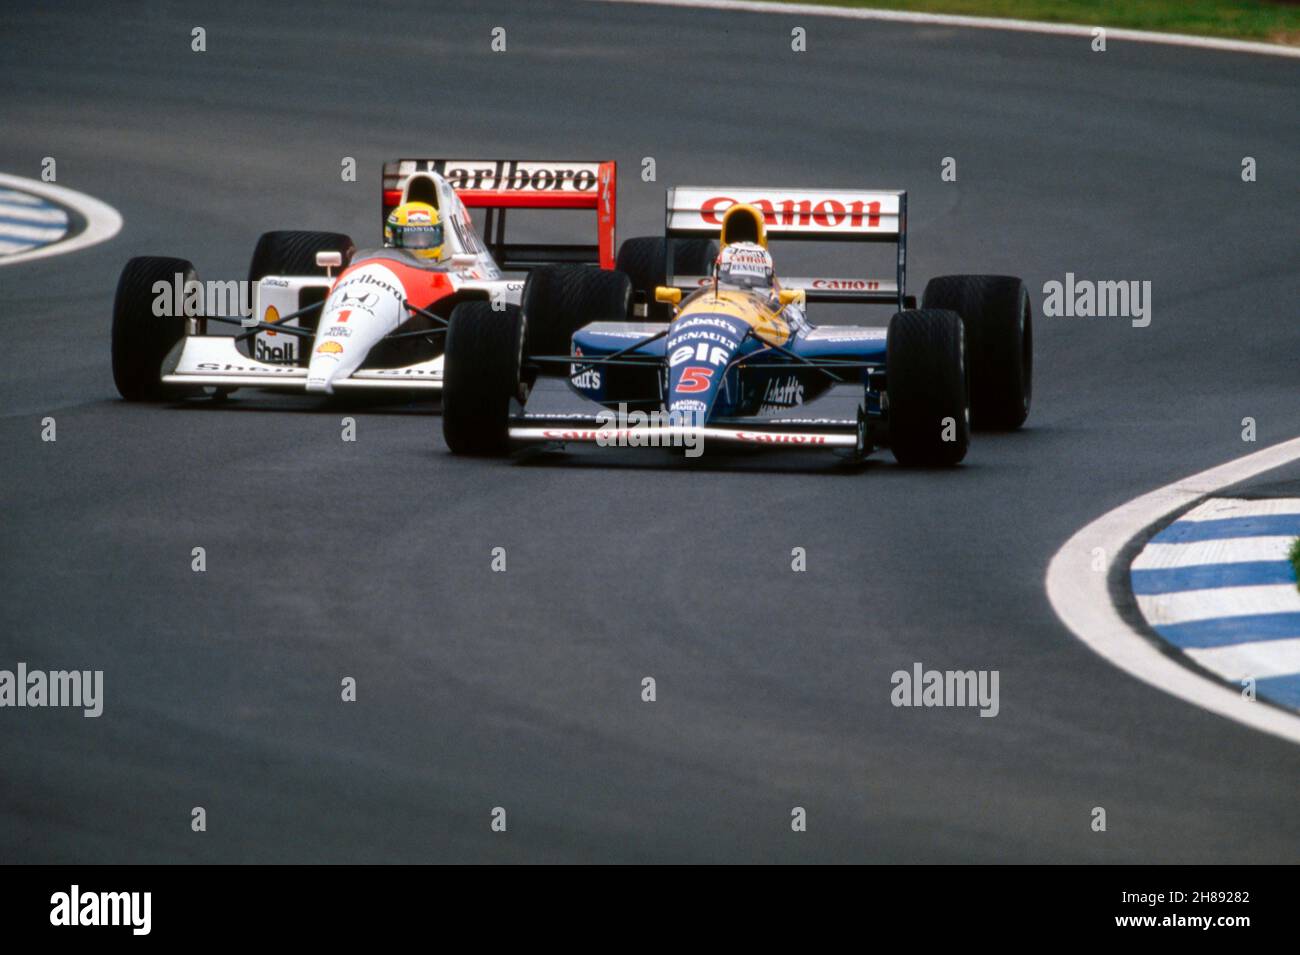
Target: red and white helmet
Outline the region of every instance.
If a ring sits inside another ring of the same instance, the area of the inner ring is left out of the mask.
[[[771,288],[775,281],[774,264],[770,252],[760,244],[752,242],[734,242],[725,246],[719,254],[716,266],[717,278],[720,285],[738,288]]]

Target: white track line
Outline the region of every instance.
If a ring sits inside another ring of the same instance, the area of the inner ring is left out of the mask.
[[[1286,560],[1294,539],[1287,536],[1259,536],[1255,537],[1227,538],[1185,543],[1149,543],[1131,564],[1132,570],[1162,569],[1200,565]]]
[[[1300,717],[1262,703],[1246,701],[1237,691],[1205,677],[1171,658],[1123,619],[1111,600],[1108,582],[1114,563],[1127,544],[1146,528],[1200,498],[1300,458],[1300,438],[1295,438],[1218,466],[1150,492],[1101,516],[1073,535],[1052,558],[1045,577],[1046,592],[1056,613],[1078,638],[1111,663],[1150,684],[1201,707],[1260,730],[1300,743]],[[1093,570],[1094,551],[1099,548],[1104,556],[1105,571]]]
[[[1179,521],[1204,521],[1243,517],[1261,517],[1300,514],[1300,498],[1256,499],[1216,498],[1207,501],[1179,517]]]
[[[0,190],[0,202],[13,203],[30,206],[41,206],[42,200],[36,196],[21,192],[10,190]]]
[[[1238,681],[1251,677],[1258,679],[1300,673],[1300,639],[1286,639],[1271,641],[1259,641],[1212,648],[1195,648],[1184,651],[1195,661],[1229,680]]]
[[[30,224],[25,225],[5,223],[0,229],[4,235],[20,240],[29,240],[43,242],[52,242],[59,239],[66,232],[66,228],[62,226],[53,227]]]
[[[1153,627],[1168,626],[1194,621],[1228,617],[1300,612],[1300,592],[1294,583],[1226,587],[1217,587],[1137,596],[1137,603],[1144,616]]]
[[[903,11],[822,6],[794,3],[771,3],[752,0],[597,0],[597,2],[653,5],[790,15],[820,17],[1001,30],[1072,36],[1092,37],[1097,25],[1063,24],[1023,20]],[[1300,58],[1300,48],[1259,42],[1105,27],[1108,42],[1115,40],[1182,46],[1213,50]]]
[[[0,254],[6,255],[19,252],[23,250],[33,248],[36,243],[29,241],[11,241],[0,238]]]
[[[12,203],[0,198],[0,219],[9,220],[20,220],[25,223],[63,225],[67,223],[67,214],[63,209],[46,206],[42,207],[34,207],[30,204]]]
[[[77,251],[110,239],[118,233],[122,226],[122,218],[114,208],[95,198],[67,188],[31,179],[0,173],[0,186],[40,196],[73,209],[86,220],[86,228],[71,238],[22,252],[0,257],[0,266],[7,266],[30,260]]]

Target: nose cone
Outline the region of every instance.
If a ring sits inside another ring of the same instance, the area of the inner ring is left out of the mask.
[[[381,263],[368,263],[351,268],[342,275],[328,296],[321,315],[308,368],[306,391],[320,393],[334,393],[334,383],[355,372],[377,342],[405,321],[404,292],[400,279]]]
[[[749,326],[745,321],[721,309],[711,310],[706,304],[675,320],[666,342],[669,370],[668,410],[680,415],[684,423],[703,424],[712,408],[727,368],[740,345],[744,342]]]

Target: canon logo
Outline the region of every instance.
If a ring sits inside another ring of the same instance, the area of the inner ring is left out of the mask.
[[[875,290],[879,288],[879,282],[875,280],[840,278],[819,278],[812,281],[810,286],[814,289],[833,290]]]
[[[790,226],[833,228],[840,226],[854,228],[879,227],[881,202],[877,201],[854,200],[846,203],[833,198],[823,199],[815,203],[810,199],[787,198],[783,199],[756,198],[745,201],[763,213],[766,224],[776,226]],[[701,204],[700,214],[706,224],[721,226],[723,213],[739,201],[729,196],[715,196],[707,199]]]
[[[741,441],[771,444],[820,445],[826,444],[826,437],[822,435],[761,433],[751,432],[736,432],[736,437]]]
[[[602,433],[594,430],[577,431],[573,430],[560,430],[548,429],[543,432],[545,438],[549,439],[583,441],[594,441]]]

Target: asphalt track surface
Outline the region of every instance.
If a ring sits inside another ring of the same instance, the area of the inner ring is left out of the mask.
[[[112,203],[126,220],[118,238],[85,251],[1,269],[0,666],[105,669],[105,715],[95,720],[67,710],[0,711],[0,859],[7,861],[760,861],[1287,862],[1300,851],[1300,749],[1157,692],[1092,655],[1053,616],[1042,583],[1050,555],[1081,525],[1142,492],[1294,434],[1298,415],[1295,227],[1300,63],[1121,42],[1093,54],[1087,39],[659,8],[541,3],[387,4],[313,4],[310,16],[265,5],[9,8],[0,16],[0,169],[36,177],[42,156],[57,157],[60,182]],[[753,456],[691,464],[651,451],[589,449],[506,462],[453,459],[426,407],[338,409],[307,398],[239,393],[224,405],[130,406],[116,399],[109,364],[109,312],[118,270],[132,254],[181,254],[209,278],[241,278],[259,231],[326,227],[375,241],[379,162],[397,154],[612,158],[621,161],[620,234],[655,232],[670,183],[877,186],[910,189],[911,285],[957,270],[1020,273],[1033,293],[1063,275],[1153,282],[1153,323],[1136,330],[1124,319],[1038,319],[1035,408],[1024,432],[979,436],[960,470],[906,472],[885,455],[856,470],[819,455]],[[891,672],[924,666],[1000,670],[1001,713],[891,707]],[[358,158],[360,182],[340,182],[341,157]],[[340,441],[340,416],[356,414],[358,441]],[[808,53],[789,51],[793,25],[808,28]],[[641,156],[656,157],[658,183],[638,180]],[[359,702],[339,702],[342,677],[357,678]],[[1242,445],[1242,417],[1257,419],[1259,444]],[[958,182],[940,182],[941,157],[958,159]],[[508,52],[489,52],[492,27],[507,28]],[[807,808],[808,832],[790,832],[791,807]],[[207,28],[208,53],[189,51],[194,25]],[[207,548],[207,573],[190,572],[191,547]],[[192,806],[207,808],[208,832],[190,832]],[[508,809],[508,833],[489,831],[494,806]],[[1090,831],[1091,807],[1107,808],[1108,832]],[[1242,156],[1257,158],[1258,182],[1240,181]],[[791,548],[806,547],[808,572],[791,573]],[[507,547],[507,573],[489,571],[494,546]],[[57,418],[57,443],[40,441],[42,417]],[[645,675],[657,679],[658,702],[639,699]]]

